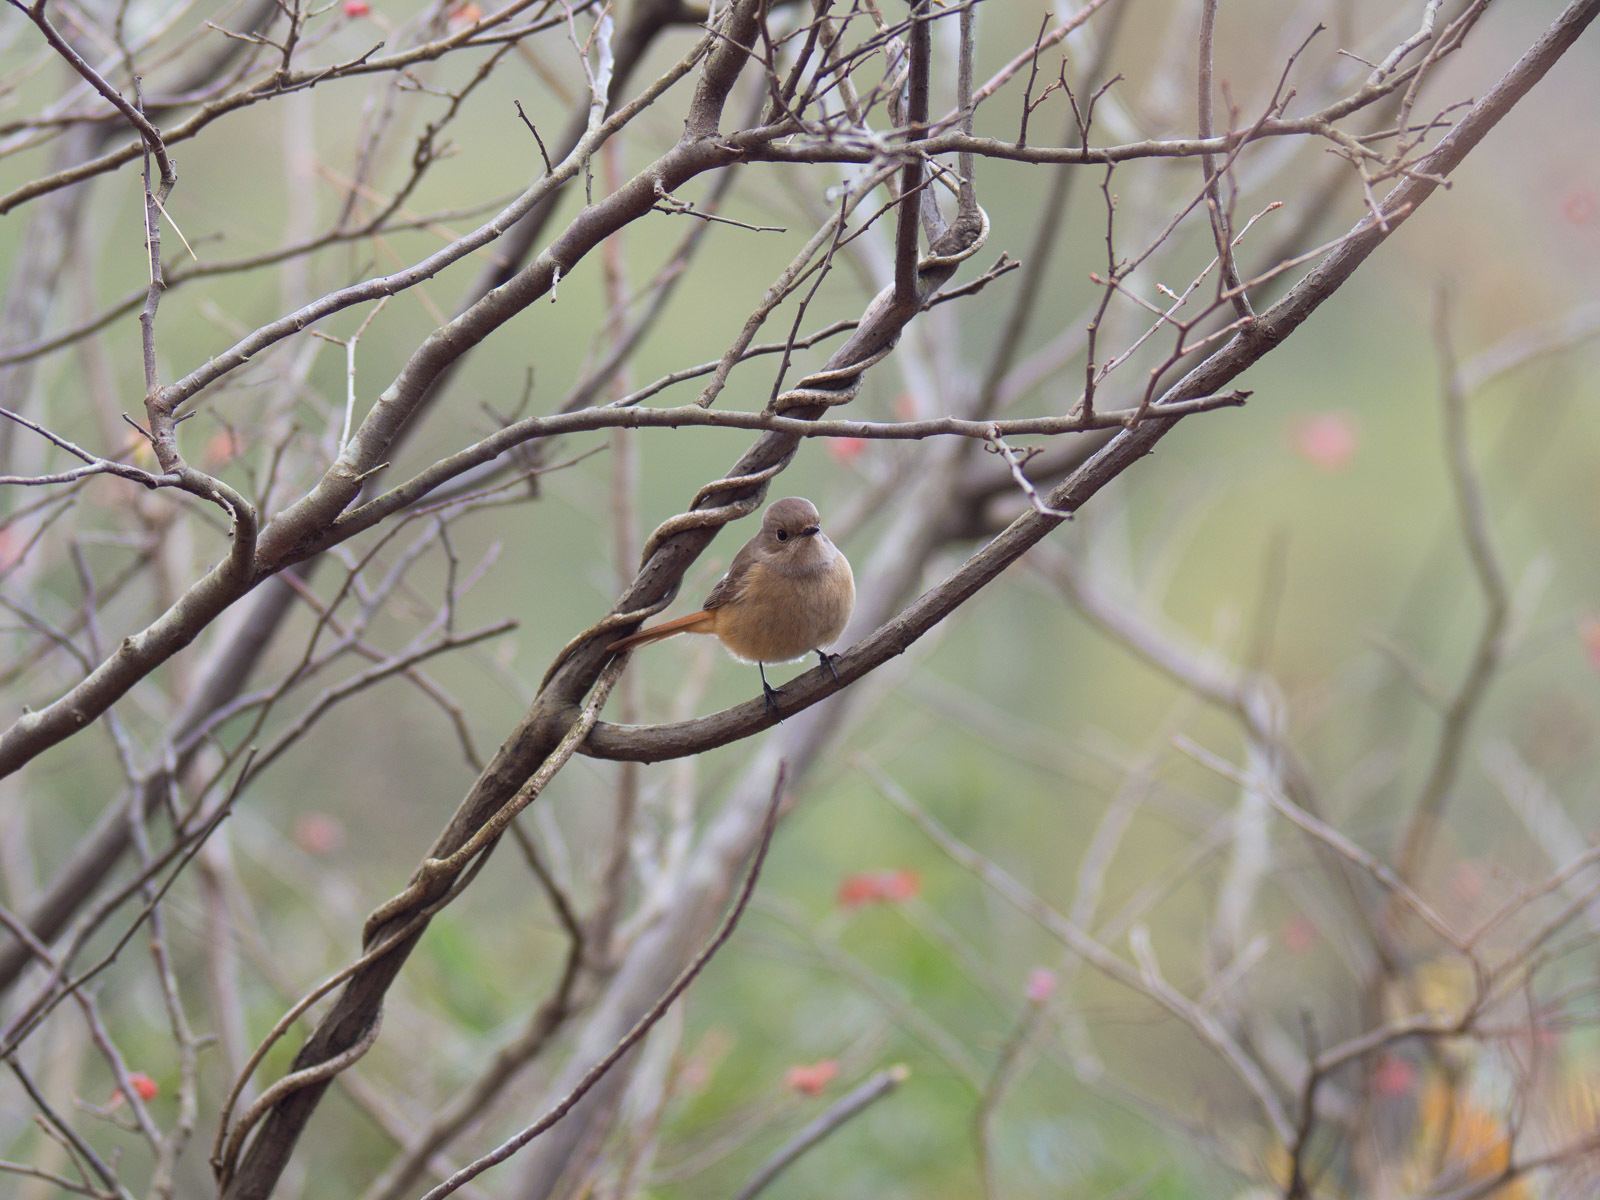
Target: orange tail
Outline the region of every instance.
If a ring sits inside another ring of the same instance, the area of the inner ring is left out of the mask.
[[[611,644],[608,649],[614,652],[664,639],[684,632],[713,633],[715,629],[715,612],[708,610],[702,610],[637,632]]]

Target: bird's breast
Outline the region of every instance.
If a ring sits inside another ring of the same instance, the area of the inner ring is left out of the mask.
[[[770,663],[790,661],[833,643],[843,631],[853,609],[855,594],[852,572],[842,554],[835,553],[833,561],[822,569],[793,572],[778,570],[765,563],[752,566],[750,578],[736,601],[718,610],[716,633],[733,655],[746,661]]]

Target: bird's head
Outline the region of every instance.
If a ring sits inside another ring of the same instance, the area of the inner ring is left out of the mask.
[[[833,547],[821,530],[820,516],[814,504],[804,498],[793,497],[777,500],[767,508],[763,517],[761,535],[763,547],[772,556],[795,562],[824,561],[832,557]]]

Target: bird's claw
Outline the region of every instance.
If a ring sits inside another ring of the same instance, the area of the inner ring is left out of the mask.
[[[839,682],[839,677],[835,668],[835,662],[839,659],[839,655],[817,650],[819,664],[827,669],[835,682]]]
[[[779,710],[777,699],[780,694],[780,689],[774,689],[763,680],[763,693],[766,707],[778,722],[783,723]]]

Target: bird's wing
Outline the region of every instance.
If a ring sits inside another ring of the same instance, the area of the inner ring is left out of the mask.
[[[714,587],[703,604],[703,609],[710,610],[727,605],[737,600],[749,581],[752,568],[758,559],[754,545],[748,542],[735,556],[727,573]]]

